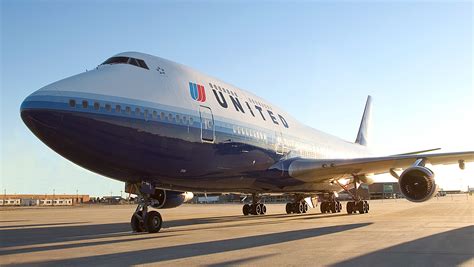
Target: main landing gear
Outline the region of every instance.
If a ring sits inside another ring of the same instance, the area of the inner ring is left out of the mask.
[[[145,193],[136,186],[137,190],[135,192],[139,193],[138,195],[139,203],[136,209],[131,218],[131,222],[130,222],[133,232],[142,232],[155,233],[159,232],[162,226],[163,221],[160,213],[154,210],[148,212],[148,207],[151,206],[151,200],[149,194]]]
[[[296,214],[305,213],[308,211],[309,207],[307,203],[303,200],[302,200],[286,204],[286,212],[287,214],[296,213]]]
[[[347,202],[346,209],[348,214],[352,214],[358,212],[361,214],[370,212],[369,211],[369,203],[366,201],[358,200],[360,201],[351,201]]]
[[[252,204],[244,204],[242,209],[243,215],[247,216],[248,215],[265,215],[267,210],[265,204],[261,203],[260,202],[261,199],[255,194],[253,194],[252,200]]]
[[[337,181],[336,181],[339,186],[352,196],[353,200],[346,203],[346,209],[348,214],[354,214],[358,212],[361,214],[368,213],[370,208],[369,203],[365,200],[361,200],[357,193],[357,187],[358,177],[354,177],[354,188],[355,193],[353,195],[348,188]]]
[[[325,201],[321,202],[320,207],[321,213],[337,213],[341,212],[342,208],[342,204],[339,201],[333,200],[329,201]]]

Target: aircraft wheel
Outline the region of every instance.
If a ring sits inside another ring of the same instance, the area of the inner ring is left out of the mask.
[[[298,202],[300,203],[296,203],[297,210],[297,214],[298,213],[300,214],[304,212],[304,206],[302,202]]]
[[[252,204],[252,214],[255,215],[260,215],[261,213],[261,206],[258,204]]]
[[[307,213],[309,208],[308,204],[305,202],[303,202],[303,208],[304,206],[303,211],[303,213]]]
[[[140,214],[134,213],[131,218],[131,227],[133,232],[144,232],[144,227],[143,223],[138,217],[138,216],[142,216],[140,211]]]
[[[287,203],[285,209],[287,214],[289,214],[293,213],[293,210],[292,203]]]
[[[333,213],[336,213],[337,212],[336,207],[336,203],[334,202],[330,202],[329,207],[330,207],[330,211]]]
[[[338,201],[337,203],[339,207],[339,211],[340,213],[343,209],[342,204]]]
[[[321,202],[320,207],[321,214],[322,213],[326,213],[326,202]]]
[[[244,204],[242,209],[243,215],[244,215],[246,216],[250,214],[251,209],[249,204]]]
[[[347,201],[346,208],[348,214],[352,214],[354,211],[354,202],[350,201],[348,203]]]
[[[159,232],[162,226],[162,218],[159,212],[155,211],[151,211],[147,213],[145,217],[145,224],[146,230],[150,233],[155,233]]]
[[[367,201],[363,201],[364,211],[364,213],[368,213],[369,211],[369,206]]]
[[[262,204],[258,204],[261,206],[261,214],[264,215],[265,215],[267,210],[266,205]]]
[[[358,210],[360,214],[363,214],[365,211],[364,206],[364,202],[362,201],[358,201],[356,204],[357,212]]]

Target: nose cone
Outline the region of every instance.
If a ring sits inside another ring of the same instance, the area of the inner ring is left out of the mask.
[[[20,114],[23,121],[28,128],[41,140],[47,144],[47,140],[48,136],[54,138],[54,134],[55,130],[61,123],[61,116],[59,112],[55,112],[47,107],[52,104],[44,101],[39,101],[38,97],[31,95],[26,98],[22,103],[20,109]]]

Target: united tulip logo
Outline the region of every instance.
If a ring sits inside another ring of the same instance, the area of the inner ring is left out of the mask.
[[[197,101],[201,102],[205,102],[206,100],[206,96],[204,87],[205,86],[190,82],[189,83],[190,93],[192,98]]]

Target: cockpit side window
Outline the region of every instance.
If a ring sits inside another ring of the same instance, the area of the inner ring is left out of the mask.
[[[129,64],[139,67],[140,67],[136,59],[134,58],[129,58],[128,63]]]
[[[137,59],[139,66],[146,69],[149,69],[144,60],[140,59]]]
[[[140,67],[145,69],[149,69],[144,60],[140,59],[133,58],[129,57],[124,57],[121,56],[117,57],[112,57],[108,59],[100,65],[115,64],[128,64],[133,65],[137,67]]]
[[[129,58],[127,57],[114,57],[110,58],[100,65],[111,64],[125,64],[127,63]]]

